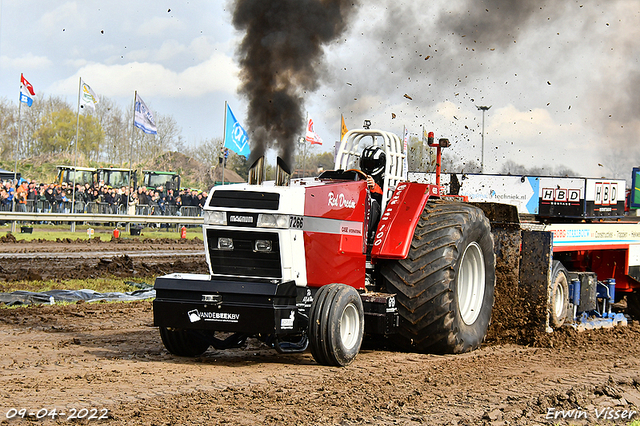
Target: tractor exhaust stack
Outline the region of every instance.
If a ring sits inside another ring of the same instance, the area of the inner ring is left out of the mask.
[[[277,164],[276,171],[275,186],[289,186],[291,171],[290,169],[283,159],[277,156]]]
[[[249,171],[248,178],[248,184],[258,185],[262,184],[265,178],[264,160],[264,156],[261,156],[253,163]]]

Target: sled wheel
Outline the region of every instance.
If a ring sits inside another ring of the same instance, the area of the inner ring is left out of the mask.
[[[551,286],[551,291],[548,309],[549,313],[549,319],[551,327],[557,328],[562,326],[568,318],[569,298],[569,288],[568,284],[567,271],[560,261],[553,261],[552,265]]]
[[[381,272],[387,293],[396,293],[397,304],[400,317],[400,332],[392,337],[403,349],[434,353],[463,353],[479,347],[485,337],[490,320],[494,299],[495,275],[495,257],[489,221],[480,209],[468,204],[453,202],[437,201],[427,203],[415,231],[407,259],[382,262]]]
[[[355,358],[360,349],[364,332],[364,311],[360,296],[354,288],[343,284],[331,284],[321,287],[316,294],[310,310],[310,319],[309,336],[311,351],[314,358],[319,364],[333,366],[345,366],[351,363]]]
[[[195,357],[203,354],[208,349],[209,344],[196,335],[191,333],[187,330],[178,329],[163,327],[159,328],[162,341],[167,350],[171,353],[178,356]]]

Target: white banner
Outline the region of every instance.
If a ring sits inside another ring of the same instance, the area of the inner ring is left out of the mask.
[[[81,80],[81,87],[80,100],[81,106],[87,106],[91,108],[91,109],[95,111],[95,104],[99,103],[99,98],[91,88],[91,87]]]
[[[155,121],[153,115],[139,95],[136,92],[135,103],[135,112],[134,125],[139,128],[144,132],[148,134],[157,134],[157,130]]]

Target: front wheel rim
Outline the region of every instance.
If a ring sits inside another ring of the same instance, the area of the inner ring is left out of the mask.
[[[353,348],[357,344],[360,325],[360,317],[357,308],[353,303],[349,303],[345,308],[341,316],[340,323],[340,337],[344,348],[348,350]]]
[[[470,325],[474,324],[478,317],[483,304],[485,285],[485,273],[484,260],[482,250],[477,242],[473,242],[466,247],[463,254],[457,278],[457,300],[461,318],[466,325]]]

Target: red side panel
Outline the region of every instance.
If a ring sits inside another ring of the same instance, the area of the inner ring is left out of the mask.
[[[365,181],[332,183],[305,188],[305,207],[303,231],[306,257],[307,284],[313,288],[332,283],[342,283],[364,290],[365,264],[366,260],[364,226],[367,196]]]
[[[402,183],[398,185],[385,210],[379,222],[372,252],[372,258],[387,259],[403,259],[407,256],[416,226],[429,196],[438,196],[438,186],[415,183]]]

